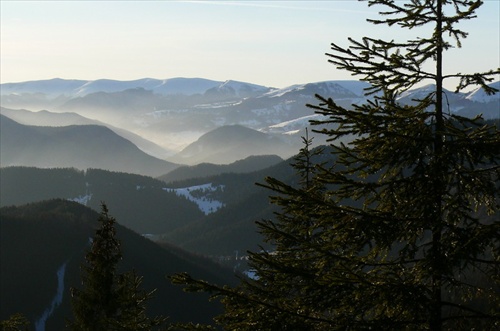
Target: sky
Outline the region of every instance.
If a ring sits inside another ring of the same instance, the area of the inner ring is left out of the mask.
[[[327,61],[331,42],[347,47],[347,37],[358,39],[365,36],[387,39],[408,38],[406,32],[396,27],[375,26],[367,22],[365,18],[377,18],[377,9],[369,8],[366,3],[351,0],[311,1],[70,1],[34,1],[0,0],[0,83],[57,78],[91,80],[102,79],[131,80],[145,78],[199,77],[221,81],[234,80],[279,88],[297,84],[330,80],[357,79],[347,72],[338,70]],[[460,50],[453,50],[445,55],[445,71],[468,73],[500,68],[500,0],[486,0],[484,6],[477,11],[478,17],[459,26],[470,33]],[[411,30],[411,36],[424,33]]]

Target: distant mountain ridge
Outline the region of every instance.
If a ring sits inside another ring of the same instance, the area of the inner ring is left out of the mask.
[[[298,91],[311,95],[309,89],[316,86],[314,93],[333,98],[343,94],[347,97],[364,97],[363,89],[369,87],[369,83],[353,80],[336,80],[293,85],[282,88],[268,87],[251,83],[231,80],[219,81],[201,78],[191,78],[177,77],[175,78],[162,79],[144,78],[126,81],[108,79],[88,80],[64,79],[59,78],[21,82],[0,84],[0,92],[2,96],[26,94],[45,94],[50,97],[66,96],[71,97],[81,97],[92,93],[101,92],[109,93],[120,92],[131,89],[144,89],[160,95],[179,95],[190,96],[196,94],[212,93],[216,91],[241,97],[260,96],[274,97]],[[456,95],[474,102],[490,102],[500,98],[498,93],[494,96],[487,96],[480,87],[468,92],[461,92]],[[426,88],[425,86],[406,91],[408,95]],[[500,85],[500,80],[488,85],[498,89]],[[350,96],[345,92],[353,93]]]
[[[270,135],[239,125],[229,125],[218,128],[203,135],[196,141],[169,159],[171,162],[191,165],[203,163],[228,164],[245,158],[249,155],[267,155],[276,153],[281,157],[285,157],[295,152],[295,147],[288,145],[281,140]]]
[[[107,92],[105,93],[119,92],[130,89],[140,88],[151,91],[154,93],[164,95],[186,95],[201,94],[214,89],[231,93],[245,94],[251,91],[267,92],[269,88],[258,85],[230,80],[226,81],[217,81],[200,78],[190,78],[176,77],[178,78],[162,79],[145,78],[129,81],[125,81],[106,79],[101,79],[88,81],[84,80],[67,80],[58,78],[46,80],[32,81],[13,83],[5,83],[0,85],[2,95],[15,94],[43,93],[51,97],[63,96],[79,97],[98,92]]]
[[[317,104],[316,94],[333,99],[340,106],[350,109],[375,97],[364,93],[369,84],[361,81],[337,80],[292,85],[284,88],[272,88],[254,84],[229,80],[217,81],[199,78],[173,78],[164,80],[146,78],[130,81],[120,81],[105,79],[90,81],[66,80],[59,79],[1,84],[1,105],[10,109],[46,110],[59,113],[71,112],[125,130],[152,142],[161,149],[150,149],[154,156],[192,165],[201,162],[220,164],[227,163],[253,155],[275,154],[285,158],[294,155],[301,148],[301,137],[310,126],[309,120],[317,114],[305,104]],[[481,114],[486,119],[500,118],[500,93],[490,96],[480,89],[461,94],[445,90],[446,112],[472,118]],[[218,132],[222,128],[236,125],[264,133],[281,143],[260,144],[251,148],[234,148],[237,139],[221,139],[219,144],[205,144],[203,148],[198,140],[212,132]],[[398,96],[401,104],[410,104],[432,92],[432,86],[423,86],[405,92]],[[323,144],[325,139],[309,130],[310,137],[315,137],[315,143]],[[493,82],[490,87],[499,87],[499,82]],[[213,157],[207,156],[212,151]],[[138,139],[133,142],[139,145]]]
[[[131,132],[100,121],[87,118],[76,113],[68,112],[59,113],[43,110],[35,112],[23,109],[12,109],[1,107],[0,110],[0,114],[5,116],[23,125],[57,127],[75,125],[95,125],[106,126],[119,135],[135,144],[139,148],[146,153],[158,158],[162,159],[172,154],[174,152],[166,150],[152,142],[145,139],[138,135]]]
[[[258,156],[254,155],[244,159],[228,164],[219,165],[211,163],[202,163],[192,166],[181,166],[164,175],[157,178],[167,183],[185,180],[187,179],[200,178],[218,175],[225,173],[245,173],[258,171],[277,164],[283,161],[278,155],[262,155]]]
[[[95,125],[77,125],[58,127],[27,126],[18,123],[0,114],[0,123],[1,127],[0,136],[1,141],[0,156],[0,165],[3,167],[17,165],[47,168],[54,167],[73,167],[81,169],[98,168],[154,176],[162,175],[177,167],[175,164],[155,158],[139,150],[134,144],[118,135],[106,127]]]
[[[496,92],[498,93],[494,95],[487,95],[483,88],[477,88],[467,94],[466,99],[472,101],[485,103],[492,102],[498,102],[499,98],[499,94],[500,92]],[[500,81],[498,81],[491,84],[488,85],[498,90],[500,90]]]

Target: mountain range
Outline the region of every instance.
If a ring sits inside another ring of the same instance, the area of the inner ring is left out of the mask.
[[[154,157],[142,151],[129,141],[123,138],[104,126],[92,125],[74,125],[59,127],[29,126],[18,123],[3,115],[0,115],[0,137],[1,141],[0,158],[0,165],[4,167],[14,165],[33,166],[45,168],[58,167],[73,167],[81,169],[92,168],[110,169],[120,171],[155,176],[164,174],[178,166],[174,164]]]
[[[250,173],[268,168],[282,162],[284,160],[275,155],[263,155],[261,156],[251,156],[241,160],[228,164],[221,165],[209,163],[202,163],[191,166],[181,166],[157,178],[167,183],[168,183],[197,178],[202,178],[219,175],[225,173]]]
[[[118,129],[129,132],[127,139],[131,139],[132,134],[152,143],[149,147],[141,145],[142,150],[156,157],[178,159],[177,153],[189,153],[183,150],[206,134],[221,127],[238,125],[265,133],[286,143],[292,148],[280,154],[281,147],[272,153],[287,158],[300,148],[301,138],[314,112],[304,105],[317,103],[315,93],[332,98],[337,104],[347,107],[361,103],[374,96],[364,96],[364,90],[369,84],[357,81],[331,81],[292,85],[284,88],[275,88],[234,81],[216,81],[198,78],[174,78],[161,80],[146,78],[132,81],[117,81],[105,79],[91,81],[58,79],[4,84],[0,86],[2,107],[14,110],[26,109],[34,112],[44,110],[54,113],[75,113],[97,123],[103,123],[119,134]],[[466,93],[456,93],[445,91],[448,111],[465,116],[474,116],[481,113],[485,119],[500,118],[500,103],[499,94],[488,96],[480,88]],[[409,103],[427,94],[431,86],[424,86],[402,93],[398,99],[403,103]],[[47,123],[33,119],[28,125],[47,125]],[[249,156],[253,153],[270,155],[269,151],[253,151],[243,156]],[[228,163],[235,160],[227,157],[223,162]],[[498,88],[500,83],[496,82],[489,85]],[[317,137],[316,142],[320,145],[323,141]],[[54,118],[54,124],[63,122]],[[11,111],[9,115],[4,111],[4,115],[13,116]]]
[[[250,249],[257,249],[261,242],[260,236],[257,232],[255,221],[264,218],[271,218],[276,208],[269,203],[268,196],[270,192],[254,184],[263,183],[266,176],[271,176],[293,184],[295,180],[294,170],[289,166],[291,160],[276,161],[275,157],[253,157],[230,165],[219,165],[209,164],[179,168],[160,178],[165,178],[168,182],[144,176],[93,169],[82,171],[70,168],[48,169],[25,167],[14,167],[0,168],[0,207],[5,206],[18,205],[56,198],[75,201],[98,211],[101,201],[105,202],[121,224],[136,232],[199,254],[220,255],[230,255],[236,250],[244,252]],[[271,164],[267,167],[259,168],[265,163]],[[202,172],[203,168],[211,169],[206,173]]]
[[[0,114],[5,116],[19,123],[19,124],[37,126],[47,126],[51,127],[77,125],[98,125],[107,127],[120,136],[130,141],[140,149],[146,153],[155,157],[163,159],[172,154],[173,154],[173,151],[168,151],[150,141],[145,139],[138,135],[133,133],[130,131],[115,127],[109,124],[87,118],[75,113],[69,112],[57,113],[44,110],[38,111],[36,112],[23,109],[12,109],[1,107],[0,110]]]
[[[82,80],[68,80],[57,78],[48,80],[32,81],[17,83],[5,83],[0,86],[3,90],[2,94],[8,95],[13,94],[35,94],[39,93],[47,95],[50,98],[56,98],[62,96],[74,97],[77,96],[83,96],[97,92],[118,92],[130,89],[140,88],[154,92],[155,94],[170,95],[174,95],[178,94],[187,96],[197,94],[202,94],[208,91],[212,93],[216,91],[222,91],[230,94],[237,93],[241,96],[247,96],[256,92],[260,92],[269,90],[269,88],[253,84],[246,83],[228,80],[223,82],[200,78],[179,78],[161,79],[146,78],[128,81],[122,81],[106,79],[102,79],[90,81]]]
[[[368,83],[355,81],[332,81],[294,85],[280,89],[233,81],[222,82],[195,78],[175,78],[166,80],[144,79],[124,82],[109,80],[86,81],[58,79],[1,85],[1,155],[2,177],[13,178],[2,194],[2,200],[9,201],[5,192],[17,189],[25,174],[15,166],[38,168],[39,172],[27,168],[33,179],[48,176],[40,168],[75,168],[73,178],[78,178],[78,189],[70,194],[40,195],[36,198],[55,198],[76,199],[97,208],[99,199],[110,200],[112,207],[118,209],[123,222],[138,232],[160,235],[182,245],[197,241],[198,237],[207,235],[211,231],[197,230],[197,235],[181,241],[176,239],[192,235],[198,221],[202,230],[205,218],[220,218],[232,208],[236,213],[245,209],[244,204],[255,192],[254,182],[260,181],[271,172],[271,166],[286,174],[289,160],[302,146],[302,137],[313,119],[321,119],[321,115],[313,113],[306,105],[316,103],[315,94],[331,97],[338,104],[351,107],[373,97],[363,95]],[[482,112],[486,118],[500,118],[500,95],[487,96],[479,90],[466,93],[453,93],[445,90],[448,111],[470,116]],[[399,95],[400,102],[408,103],[425,96],[432,90],[432,86],[424,86]],[[226,165],[258,155],[262,156],[247,170],[248,174],[237,174]],[[127,185],[121,183],[123,175],[108,175],[112,173],[126,173],[160,178],[168,182],[143,183],[143,178],[130,180]],[[53,185],[46,181],[42,187],[28,186],[24,196],[35,196],[29,190],[43,192]],[[29,104],[37,100],[49,108],[18,108],[22,103]],[[261,200],[255,214],[247,217],[253,221],[259,212],[267,210],[265,198]],[[308,130],[316,146],[325,144],[324,138]],[[136,222],[145,206],[151,212],[146,219]],[[263,156],[287,161],[269,164]],[[212,196],[206,200],[197,198],[208,192]],[[98,175],[103,179],[95,180],[98,169],[107,170]],[[190,249],[198,249],[206,243],[191,245]],[[499,88],[499,81],[490,85]]]
[[[151,177],[93,169],[82,171],[72,168],[45,169],[30,167],[8,167],[0,169],[0,191],[2,198],[0,202],[0,206],[18,205],[50,199],[58,198],[78,202],[99,211],[101,202],[105,202],[121,224],[140,234],[157,234],[167,232],[201,218],[203,214],[195,203],[164,189],[168,187],[165,183]]]
[[[221,168],[215,165],[225,165],[257,155],[285,159],[294,155],[302,146],[302,137],[313,119],[320,120],[322,115],[313,113],[306,105],[316,103],[315,94],[331,97],[338,104],[348,107],[363,102],[372,97],[363,94],[369,83],[356,81],[332,81],[293,85],[280,89],[233,81],[218,81],[196,78],[174,78],[165,80],[143,79],[132,81],[117,81],[105,79],[92,81],[58,79],[5,84],[1,85],[1,115],[0,163],[1,167],[18,166],[44,168],[75,168],[84,174],[90,168],[162,178],[170,182],[222,175],[231,168]],[[500,118],[500,95],[486,96],[480,89],[465,93],[453,93],[445,90],[448,111],[472,116],[481,111],[485,117]],[[164,225],[154,227],[146,224],[159,224],[157,218],[170,217],[177,225],[179,216],[158,211],[143,227],[133,227],[141,233],[165,233],[174,229]],[[401,94],[399,99],[403,104],[424,97],[432,90],[432,86],[424,86]],[[325,144],[324,137],[309,130],[309,134],[316,146]],[[70,199],[86,195],[87,187],[80,183],[78,194],[71,196],[50,196]],[[206,164],[214,169],[203,173],[183,165],[194,167],[200,164]],[[187,224],[193,222],[200,216],[189,212],[183,212]],[[29,109],[18,108],[24,103],[40,102],[49,110],[31,105]],[[184,183],[184,187],[209,185],[210,180]],[[162,192],[150,201],[175,200],[173,192],[167,200]],[[250,170],[257,171],[269,165],[260,158],[261,166],[254,164]],[[130,212],[123,215],[126,223],[137,214]],[[218,185],[228,185],[214,179],[212,189],[217,190]],[[130,192],[144,184],[136,183],[129,187]],[[172,172],[181,166],[185,175]],[[139,204],[128,202],[129,211]],[[119,191],[113,191],[118,197],[125,194]],[[235,196],[246,190],[236,189]],[[155,184],[156,190],[161,191],[161,185]],[[490,85],[499,88],[499,81]],[[94,203],[99,195],[94,192]],[[135,201],[145,201],[136,196]],[[267,175],[262,172],[260,180]],[[245,182],[246,187],[254,184]]]
[[[348,108],[374,97],[363,95],[368,83],[353,81],[332,81],[293,85],[280,89],[233,81],[218,81],[196,78],[173,78],[164,80],[146,79],[125,82],[105,79],[93,81],[55,79],[51,80],[1,84],[0,135],[0,185],[1,247],[0,318],[4,319],[11,313],[23,311],[33,323],[39,321],[58,288],[60,271],[65,269],[62,304],[46,322],[47,329],[60,329],[69,313],[68,286],[78,283],[78,267],[95,225],[100,204],[104,200],[120,225],[118,230],[125,251],[123,269],[135,268],[144,277],[146,289],[159,288],[156,300],[152,303],[153,313],[169,315],[175,320],[194,320],[192,311],[202,321],[210,320],[220,307],[206,306],[204,298],[183,296],[180,289],[171,288],[164,276],[169,273],[187,271],[202,278],[220,283],[233,282],[232,273],[199,256],[209,256],[236,269],[243,264],[245,251],[268,248],[259,234],[255,221],[274,218],[277,207],[269,203],[269,191],[255,184],[264,182],[268,175],[294,186],[298,180],[291,166],[292,158],[302,146],[302,137],[307,131],[315,146],[325,144],[325,138],[310,130],[310,120],[322,120],[305,104],[316,104],[315,94],[331,98],[338,104]],[[476,90],[465,93],[444,92],[447,112],[473,117],[481,113],[485,119],[500,119],[500,98]],[[399,95],[400,103],[408,104],[429,94],[433,86],[424,86]],[[500,88],[499,81],[490,86]]]

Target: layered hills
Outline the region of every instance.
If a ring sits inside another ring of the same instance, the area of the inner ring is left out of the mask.
[[[81,169],[92,168],[99,168],[155,176],[164,174],[178,166],[145,153],[129,141],[118,135],[107,127],[95,125],[74,125],[59,127],[30,126],[21,124],[5,116],[0,115],[1,135],[0,163],[2,167],[15,165],[30,166],[45,168],[56,167],[73,167]]]
[[[144,277],[146,289],[160,288],[152,306],[155,314],[169,315],[175,320],[195,320],[192,311],[202,321],[209,319],[218,310],[212,306],[204,306],[193,297],[182,295],[179,289],[172,288],[164,277],[167,273],[186,271],[201,278],[218,282],[231,282],[228,272],[187,253],[182,249],[219,259],[266,247],[254,221],[276,217],[277,208],[267,198],[274,193],[256,185],[270,176],[295,186],[297,179],[288,159],[298,152],[310,120],[325,119],[305,105],[317,103],[314,94],[332,98],[338,104],[350,109],[374,96],[364,95],[367,83],[352,81],[333,81],[294,85],[280,89],[233,81],[222,82],[195,78],[175,78],[166,80],[144,79],[124,82],[109,80],[84,81],[59,79],[1,85],[0,153],[1,278],[0,299],[2,319],[12,312],[24,312],[32,322],[38,322],[59,286],[58,271],[64,270],[64,290],[61,305],[46,322],[47,329],[59,329],[69,312],[67,291],[69,284],[78,284],[78,268],[94,228],[100,204],[103,200],[121,225],[118,231],[124,247],[123,269],[135,268]],[[485,119],[500,119],[500,98],[477,90],[464,93],[445,92],[448,112],[472,117],[482,113]],[[400,94],[398,101],[404,105],[427,96],[430,90],[426,86]],[[325,139],[308,129],[315,146],[325,144]],[[161,247],[144,237],[161,243]]]
[[[273,154],[289,157],[300,148],[301,136],[309,125],[308,119],[315,113],[304,105],[316,103],[315,94],[332,98],[337,104],[350,108],[375,96],[365,94],[364,89],[370,86],[366,83],[355,81],[328,81],[294,85],[279,89],[242,82],[230,81],[215,81],[198,78],[176,78],[160,80],[147,78],[131,81],[119,81],[107,80],[83,81],[55,79],[51,80],[1,84],[1,105],[8,108],[35,111],[46,110],[51,112],[66,113],[71,112],[135,134],[164,150],[151,151],[155,156],[163,158],[182,151],[204,135],[221,127],[238,125],[265,133],[293,147],[283,155],[277,150],[271,152],[259,151],[260,155]],[[447,111],[470,117],[482,114],[485,119],[500,118],[500,103],[499,94],[491,96],[478,89],[464,93],[446,92]],[[424,86],[406,92],[399,96],[400,103],[409,103],[428,94],[428,87]],[[224,156],[227,160],[213,163],[231,162],[235,160]],[[499,82],[494,82],[491,87],[498,86]],[[243,157],[252,155],[253,149]],[[42,125],[31,121],[30,125]],[[318,137],[315,142],[322,143]]]
[[[181,166],[157,178],[167,183],[197,178],[201,178],[219,175],[225,173],[249,173],[264,169],[276,165],[284,160],[275,155],[262,155],[260,156],[251,156],[244,159],[233,162],[233,163],[220,165],[211,163],[201,163],[191,166]]]
[[[35,111],[31,111],[23,109],[12,109],[1,107],[0,110],[0,114],[5,116],[21,124],[26,125],[36,126],[55,127],[75,125],[97,125],[107,127],[120,136],[131,142],[144,152],[154,157],[162,159],[174,153],[173,152],[165,149],[150,141],[132,132],[97,120],[93,120],[73,112],[54,112],[45,110]]]
[[[282,157],[287,157],[295,152],[296,148],[279,139],[268,134],[264,133],[239,125],[230,125],[218,128],[203,135],[197,140],[169,159],[171,161],[175,163],[193,165],[201,163],[228,164],[245,158],[251,155],[266,155],[277,154]]]
[[[195,203],[170,191],[164,190],[166,184],[151,177],[93,169],[82,171],[72,168],[44,169],[29,167],[9,167],[0,169],[0,182],[1,206],[19,205],[49,199],[58,198],[75,201],[99,211],[101,202],[105,202],[121,224],[141,234],[159,234],[189,223],[203,216],[202,212]]]
[[[265,194],[254,186],[279,167],[278,175],[290,176],[288,162],[268,163],[263,156],[275,155],[283,160],[293,156],[301,146],[301,137],[310,125],[309,121],[321,119],[322,115],[312,113],[306,104],[315,102],[315,94],[331,97],[338,104],[351,108],[373,96],[364,94],[368,83],[353,81],[332,81],[293,85],[280,89],[233,81],[221,82],[195,78],[177,78],[165,80],[145,79],[125,82],[109,80],[81,81],[56,79],[52,80],[7,84],[1,86],[2,100],[2,112],[1,131],[2,204],[18,204],[50,198],[61,198],[79,201],[96,209],[101,199],[107,201],[124,223],[138,233],[162,236],[168,241],[198,251],[206,250],[209,235],[213,238],[214,254],[225,254],[230,249],[247,249],[250,243],[219,249],[218,243],[230,239],[236,224],[250,224],[262,217],[272,215]],[[499,94],[491,96],[476,90],[465,93],[446,92],[447,111],[472,116],[482,113],[487,118],[500,118]],[[399,95],[400,103],[410,103],[429,94],[429,87],[424,86]],[[243,174],[226,165],[258,155],[262,157],[244,172],[258,170],[254,173]],[[146,154],[148,142],[157,149],[155,155],[164,155],[162,159]],[[325,143],[324,139],[308,130],[316,145]],[[243,227],[241,235],[254,232],[255,228]],[[206,228],[207,224],[222,224],[214,230]],[[24,103],[31,105],[29,109],[15,109]],[[77,168],[58,171],[43,168],[66,168]],[[32,105],[38,101],[43,110]],[[159,177],[165,181],[155,181],[152,177]],[[141,139],[143,148],[136,147]],[[135,177],[125,173],[143,175]],[[71,173],[62,177],[64,171]]]
[[[289,161],[282,161],[271,166],[257,171],[236,173],[224,171],[229,168],[250,162],[250,160],[238,162],[233,165],[209,165],[218,174],[205,176],[194,168],[185,168],[195,174],[195,178],[183,179],[185,173],[181,172],[179,177],[174,174],[170,177],[173,181],[167,183],[151,177],[93,169],[82,171],[70,168],[46,169],[23,167],[14,167],[0,168],[0,206],[18,205],[56,198],[78,202],[98,211],[103,200],[121,224],[140,234],[205,255],[231,255],[236,250],[244,252],[250,249],[257,249],[261,241],[254,222],[263,218],[271,218],[276,208],[269,203],[268,196],[272,193],[254,184],[264,182],[265,176],[272,176],[293,183],[294,173],[289,165]]]
[[[276,208],[268,202],[269,191],[256,185],[256,183],[263,183],[266,176],[272,176],[293,184],[295,176],[289,160],[281,161],[259,170],[247,172],[260,157],[255,157],[228,165],[206,165],[211,170],[207,173],[200,172],[204,166],[185,167],[183,171],[174,172],[161,177],[171,180],[167,183],[150,177],[93,169],[82,171],[74,169],[44,169],[24,167],[9,167],[0,169],[0,206],[19,205],[54,198],[76,201],[98,211],[101,201],[105,202],[121,224],[156,241],[163,241],[203,255],[231,255],[236,251],[245,252],[250,249],[257,249],[262,242],[254,222],[263,218],[272,218]],[[184,178],[190,173],[194,177]]]

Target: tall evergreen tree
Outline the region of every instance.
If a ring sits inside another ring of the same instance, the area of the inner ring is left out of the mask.
[[[153,292],[146,292],[141,289],[142,278],[131,272],[120,275],[117,271],[117,264],[122,258],[120,242],[116,237],[115,220],[108,212],[106,205],[102,203],[102,210],[98,220],[100,225],[92,241],[90,250],[86,253],[86,263],[82,267],[82,289],[72,288],[71,292],[74,320],[69,325],[72,330],[79,331],[124,330],[151,330],[155,327],[161,325],[166,319],[159,317],[151,319],[146,314],[146,301],[151,298]]]
[[[188,285],[186,290],[211,292],[221,298],[227,310],[216,320],[228,330],[348,330],[369,329],[379,330],[423,329],[500,329],[500,224],[499,219],[500,135],[497,127],[485,124],[481,117],[470,119],[455,115],[447,108],[443,80],[458,78],[457,92],[472,85],[481,85],[488,94],[498,92],[487,85],[500,70],[470,74],[445,74],[443,70],[444,52],[452,47],[459,46],[467,34],[456,26],[462,21],[474,18],[483,1],[437,0],[369,0],[368,6],[382,6],[381,18],[369,22],[408,29],[431,27],[430,36],[399,42],[366,37],[359,41],[350,39],[348,48],[332,43],[332,52],[328,54],[330,62],[370,83],[367,93],[373,99],[352,109],[341,108],[333,100],[318,95],[318,105],[308,105],[326,118],[313,124],[328,125],[320,132],[329,136],[330,145],[320,156],[329,156],[331,163],[315,162],[307,143],[294,165],[303,180],[295,187],[268,177],[266,186],[278,194],[271,200],[283,208],[276,219],[260,222],[259,226],[266,240],[274,244],[275,252],[250,253],[250,264],[256,270],[257,278],[243,281],[238,288],[221,288],[182,274],[173,277],[174,282]],[[434,91],[410,105],[402,105],[397,101],[401,93],[427,80],[434,82]],[[347,136],[355,137],[349,145],[336,142]],[[433,69],[427,69],[429,63],[434,63]]]

